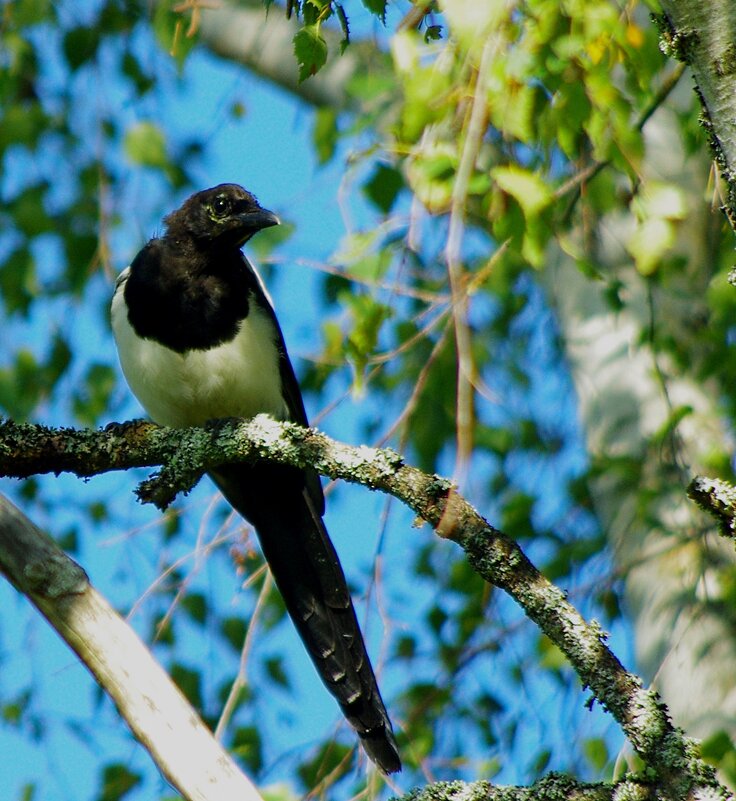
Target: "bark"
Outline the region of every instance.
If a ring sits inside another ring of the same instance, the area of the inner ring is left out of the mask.
[[[703,107],[703,123],[708,133],[712,151],[727,186],[727,202],[723,208],[736,231],[736,92],[733,87],[736,76],[736,5],[730,0],[711,0],[705,3],[700,0],[661,0],[664,12],[663,43],[666,52],[688,64],[692,70]]]
[[[594,469],[590,484],[598,518],[613,548],[615,560],[625,581],[628,606],[635,622],[638,666],[660,691],[678,723],[695,736],[705,737],[722,728],[736,738],[736,689],[730,676],[736,653],[732,624],[719,602],[719,574],[734,563],[733,547],[718,537],[715,526],[686,497],[687,486],[696,473],[707,472],[711,454],[729,450],[730,437],[717,405],[721,389],[715,380],[696,379],[705,353],[699,353],[695,329],[706,318],[705,293],[712,275],[712,240],[722,221],[700,200],[708,164],[697,160],[689,171],[670,111],[661,110],[646,129],[647,155],[643,176],[669,180],[685,188],[692,206],[680,234],[679,245],[688,265],[668,281],[651,282],[632,269],[630,256],[623,249],[632,221],[622,215],[601,220],[586,255],[599,267],[602,275],[623,282],[623,309],[611,307],[608,281],[594,281],[582,273],[568,254],[557,253],[542,277],[562,331],[564,348],[576,389],[589,456]],[[660,341],[675,340],[690,356],[689,370],[685,370],[650,340],[653,332]],[[684,409],[691,410],[666,434],[675,417]]]
[[[263,801],[257,791],[218,742],[132,629],[91,585],[85,571],[65,554],[50,537],[39,529],[4,497],[0,495],[0,572],[32,602],[76,654],[111,698],[138,741],[146,748],[165,777],[187,801]]]

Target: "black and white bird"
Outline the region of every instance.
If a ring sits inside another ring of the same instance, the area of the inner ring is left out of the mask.
[[[112,303],[112,325],[123,372],[134,394],[154,421],[173,428],[200,425],[211,419],[227,417],[250,418],[260,413],[308,426],[302,397],[275,313],[259,275],[240,250],[256,232],[279,223],[275,214],[261,207],[254,196],[236,184],[223,184],[194,194],[164,220],[165,234],[150,240],[118,278]],[[291,617],[320,676],[360,738],[367,754],[384,773],[399,771],[401,764],[392,730],[364,644],[340,562],[323,523],[324,497],[317,472],[264,463],[253,466],[225,465],[209,473],[227,500],[256,530],[264,554]]]

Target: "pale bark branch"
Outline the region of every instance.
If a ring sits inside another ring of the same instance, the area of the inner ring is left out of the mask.
[[[31,601],[76,654],[111,698],[136,738],[147,750],[162,773],[187,801],[263,801],[256,789],[216,740],[178,689],[133,630],[92,586],[84,570],[66,555],[49,536],[38,528],[4,497],[0,495],[0,572]]]
[[[443,479],[409,466],[394,451],[350,446],[334,441],[317,431],[259,416],[249,421],[218,421],[204,428],[173,430],[140,423],[121,425],[107,431],[56,430],[32,425],[0,424],[0,474],[26,476],[32,473],[70,471],[86,477],[106,470],[165,464],[157,476],[145,483],[138,493],[160,505],[170,502],[179,486],[191,486],[192,477],[221,462],[267,460],[303,467],[310,464],[326,477],[339,478],[393,495],[443,535],[461,545],[474,569],[486,580],[508,592],[566,656],[583,682],[620,724],[640,757],[656,774],[658,787],[669,799],[686,799],[707,793],[712,798],[729,798],[729,792],[717,783],[713,770],[699,759],[695,745],[673,726],[657,694],[644,689],[639,678],[627,671],[605,644],[605,636],[596,623],[587,623],[558,588],[543,577],[513,540],[492,526]]]
[[[288,20],[282,7],[274,3],[266,14],[262,2],[234,6],[223,2],[216,7],[202,10],[197,32],[203,44],[214,54],[244,66],[306,102],[316,106],[327,106],[336,111],[348,110],[356,106],[348,90],[350,80],[357,74],[369,72],[375,76],[385,66],[386,58],[372,42],[354,42],[341,54],[340,41],[343,36],[337,31],[323,25],[321,32],[327,42],[329,50],[328,62],[317,74],[300,83],[292,40],[302,24],[294,17]]]
[[[736,231],[736,94],[734,90],[736,75],[736,4],[731,0],[711,0],[705,3],[700,0],[661,0],[665,18],[662,30],[663,49],[670,55],[691,66],[703,107],[703,124],[708,134],[712,151],[728,189],[728,195],[724,210]]]

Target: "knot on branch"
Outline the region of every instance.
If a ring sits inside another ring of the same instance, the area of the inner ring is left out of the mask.
[[[26,585],[31,592],[51,600],[56,600],[69,595],[77,595],[83,593],[89,585],[89,580],[85,570],[61,553],[45,552],[42,559],[32,561],[24,566],[23,573]]]
[[[731,538],[736,537],[736,488],[726,481],[698,476],[692,480],[687,489],[687,496],[717,521],[722,535]]]

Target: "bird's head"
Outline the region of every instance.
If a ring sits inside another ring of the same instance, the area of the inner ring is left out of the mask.
[[[272,212],[261,207],[255,197],[237,184],[221,184],[191,195],[179,208],[164,219],[168,235],[177,238],[187,236],[206,246],[214,244],[240,247],[260,230],[280,223],[278,217]]]

